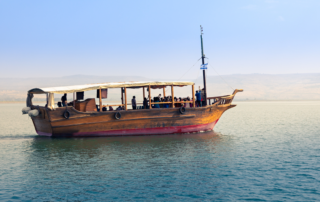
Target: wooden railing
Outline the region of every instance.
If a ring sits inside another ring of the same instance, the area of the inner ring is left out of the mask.
[[[212,105],[213,104],[218,103],[217,105],[222,105],[231,104],[231,101],[232,103],[234,97],[237,92],[243,92],[243,90],[241,89],[238,89],[234,90],[234,91],[232,95],[217,96],[215,97],[209,97],[208,96],[207,101],[209,101],[209,105],[211,105],[211,101],[213,101]]]
[[[208,97],[207,100],[209,103],[209,105],[219,103],[216,105],[221,105],[228,104],[232,102],[232,98],[229,97],[231,96],[219,96],[217,97]]]

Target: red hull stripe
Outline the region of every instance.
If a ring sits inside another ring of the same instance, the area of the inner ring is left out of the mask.
[[[103,131],[89,132],[82,132],[74,133],[71,135],[76,136],[88,136],[86,137],[93,136],[118,136],[139,135],[150,135],[182,133],[189,133],[194,132],[207,131],[212,130],[218,121],[220,119],[217,119],[217,120],[213,122],[208,124],[194,125],[183,126],[163,127],[152,128],[136,129],[114,130]],[[37,132],[38,134],[44,136],[51,136],[51,134],[38,131]]]

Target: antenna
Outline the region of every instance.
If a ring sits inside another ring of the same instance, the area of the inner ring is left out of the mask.
[[[202,36],[203,34],[203,28],[200,24],[200,32]]]

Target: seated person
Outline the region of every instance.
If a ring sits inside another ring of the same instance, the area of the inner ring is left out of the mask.
[[[163,104],[163,108],[169,108],[169,104],[167,103],[165,104]],[[164,102],[168,102],[168,98],[166,98],[165,97]]]
[[[116,107],[116,110],[122,110],[122,107],[120,106],[119,105],[117,109]]]
[[[109,106],[109,111],[113,111],[113,110],[112,106]]]
[[[104,107],[103,106],[102,111],[107,111],[107,109],[108,108]]]
[[[156,102],[154,103],[159,102],[159,98],[158,97],[154,97],[154,102]],[[154,104],[154,108],[160,108],[160,105],[158,104]]]

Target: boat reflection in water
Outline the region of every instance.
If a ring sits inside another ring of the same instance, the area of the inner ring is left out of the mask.
[[[216,172],[216,168],[221,164],[221,159],[231,158],[227,151],[232,147],[232,140],[226,136],[210,131],[209,132],[177,135],[155,136],[115,137],[91,138],[75,138],[61,139],[40,137],[34,138],[30,145],[29,150],[23,163],[24,170],[29,174],[24,177],[23,190],[29,195],[25,197],[35,196],[40,200],[65,200],[69,198],[80,201],[101,198],[110,199],[128,197],[142,197],[150,194],[155,195],[161,190],[165,192],[171,190],[181,191],[186,187],[194,187],[194,181],[202,182],[213,187],[219,185],[220,181],[209,176]],[[198,189],[198,193],[204,192]]]

